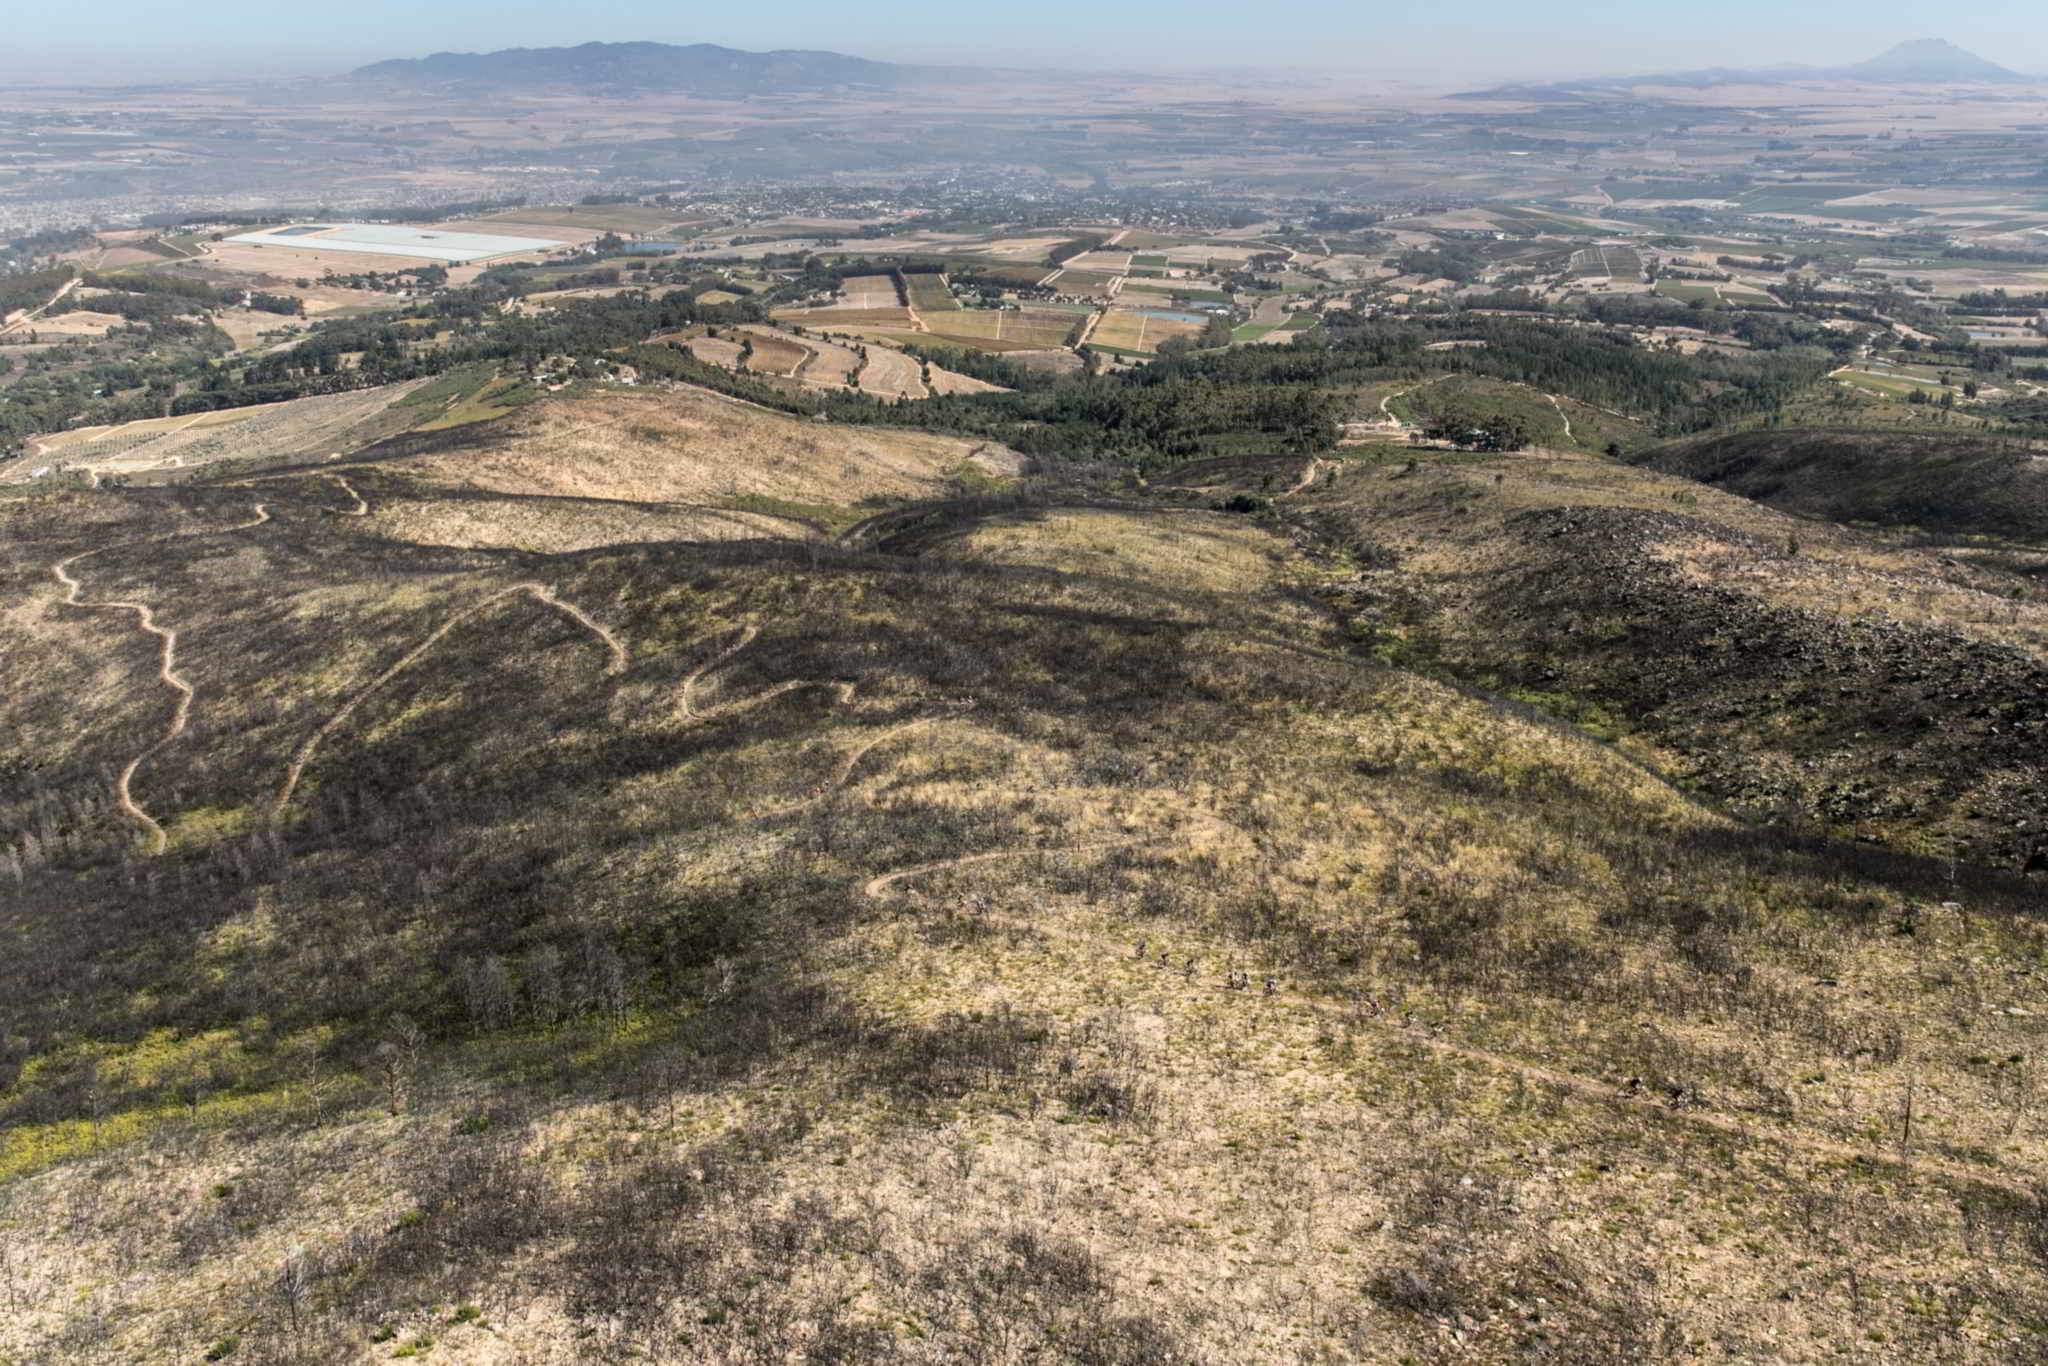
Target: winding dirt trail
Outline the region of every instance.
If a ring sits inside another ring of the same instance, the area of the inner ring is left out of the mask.
[[[324,477],[332,481],[354,500],[355,504],[353,508],[339,510],[338,515],[361,517],[367,517],[371,511],[370,505],[358,490],[340,475],[331,474]]]
[[[1302,492],[1311,486],[1321,473],[1325,463],[1319,458],[1312,458],[1308,463],[1303,473],[1295,483],[1278,496],[1282,498],[1291,497]]]
[[[760,693],[700,710],[694,705],[694,690],[699,682],[731,660],[759,635],[759,627],[749,624],[741,629],[738,639],[717,655],[687,675],[681,684],[677,710],[686,722],[705,721],[752,709],[794,691],[816,689],[832,691],[841,706],[851,705],[856,695],[854,683],[834,680],[793,680],[777,684]]]
[[[1576,438],[1571,420],[1559,399],[1556,395],[1546,393],[1544,397],[1548,400],[1561,418],[1563,425],[1563,432],[1567,440],[1575,442]]]
[[[286,474],[263,476],[253,479],[234,481],[237,486],[252,487],[260,483],[277,482],[294,479],[319,478],[333,483],[343,490],[356,504],[353,508],[327,509],[336,515],[360,517],[368,517],[372,509],[362,494],[341,475],[329,472],[311,471],[302,471]]]
[[[833,775],[813,790],[813,795],[794,803],[747,817],[748,822],[775,819],[801,812],[828,801],[847,786],[861,763],[878,748],[907,733],[933,724],[968,708],[963,705],[946,714],[923,717],[886,728],[856,747],[843,757]],[[846,686],[848,695],[844,700],[850,702],[851,684]]]
[[[694,689],[705,676],[721,667],[759,636],[759,627],[748,623],[740,629],[737,639],[723,651],[685,677],[680,686],[678,710],[685,719],[702,719],[703,714],[696,711],[693,703]]]
[[[230,526],[177,533],[79,552],[51,565],[51,574],[67,591],[65,605],[89,609],[134,612],[138,629],[159,638],[158,680],[176,695],[171,717],[161,737],[128,762],[115,779],[115,794],[117,806],[146,832],[151,854],[163,854],[169,842],[165,829],[133,798],[133,779],[144,764],[183,735],[187,729],[196,689],[176,671],[179,631],[158,625],[152,608],[147,604],[126,600],[86,601],[80,597],[84,585],[69,572],[71,566],[86,558],[123,546],[250,529],[270,521],[268,505],[256,504],[252,520]]]
[[[1383,397],[1379,406],[1382,413],[1389,423],[1406,430],[1413,430],[1413,425],[1393,413],[1390,404],[1397,398],[1405,397],[1426,387],[1452,377],[1448,374],[1421,381],[1404,389],[1391,392]]]
[[[524,594],[562,614],[592,634],[608,651],[611,659],[604,673],[609,677],[626,669],[629,654],[620,639],[578,607],[559,598],[548,585],[527,581],[495,592],[450,617],[353,696],[301,744],[288,765],[280,791],[272,803],[270,819],[276,823],[287,808],[313,756],[324,741],[350,719],[357,709],[397,676],[412,667],[457,627],[509,596]]]
[[[1060,856],[1127,847],[1149,840],[1149,835],[1072,846],[1044,847],[996,851],[967,855],[886,873],[870,879],[862,887],[863,894],[871,898],[878,897],[899,882],[955,868],[1002,860],[1027,858],[1037,856]]]

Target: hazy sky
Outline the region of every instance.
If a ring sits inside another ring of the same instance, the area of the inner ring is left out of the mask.
[[[1103,67],[1189,68],[1210,65],[1287,65],[1457,80],[1511,74],[1570,76],[1793,62],[1832,63],[1861,59],[1904,39],[1940,35],[2013,67],[2048,72],[2048,29],[2040,0],[1986,0],[1953,8],[1889,0],[1722,0],[1710,6],[1654,6],[1639,0],[1434,0],[1300,0],[1288,5],[1207,7],[1176,0],[1038,0],[1015,6],[924,0],[858,5],[799,0],[770,5],[679,5],[661,0],[612,0],[507,6],[500,0],[325,0],[104,0],[68,5],[2,0],[16,15],[0,81],[85,78],[135,80],[250,75],[332,74],[380,58],[603,40],[705,41],[746,48],[825,48],[881,59]]]

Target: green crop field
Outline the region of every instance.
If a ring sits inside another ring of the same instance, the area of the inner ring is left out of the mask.
[[[942,276],[928,273],[904,274],[904,279],[911,306],[920,310],[931,311],[957,310],[961,306]]]
[[[634,205],[594,205],[510,209],[491,214],[489,218],[546,226],[574,227],[597,231],[641,233],[657,232],[676,222],[676,214],[672,209]]]
[[[1135,251],[1147,251],[1167,249],[1188,245],[1191,240],[1185,237],[1157,233],[1139,229],[1133,229],[1125,232],[1116,245],[1120,248]]]
[[[1655,292],[1660,296],[1686,303],[1701,299],[1710,304],[1719,301],[1721,296],[1713,285],[1666,279],[1657,282]]]

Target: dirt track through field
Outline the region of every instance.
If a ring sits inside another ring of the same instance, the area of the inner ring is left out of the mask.
[[[312,757],[325,739],[345,724],[360,706],[401,673],[412,667],[458,626],[508,597],[522,593],[559,612],[597,638],[611,654],[606,676],[616,675],[628,666],[628,651],[619,639],[580,608],[557,597],[551,588],[538,582],[526,582],[493,593],[452,616],[359,691],[303,742],[290,762],[271,811],[272,822],[280,819],[294,794]]]
[[[136,614],[138,629],[160,640],[158,679],[177,696],[170,721],[161,737],[128,762],[115,779],[115,800],[122,811],[145,830],[152,854],[163,854],[169,842],[166,831],[133,797],[133,781],[142,765],[186,733],[196,692],[190,683],[176,672],[178,630],[157,625],[151,606],[127,600],[86,601],[81,599],[82,585],[68,570],[79,561],[118,547],[110,546],[81,552],[52,564],[52,576],[67,589],[66,605],[88,609],[129,611]],[[246,530],[270,521],[268,505],[258,503],[252,520],[231,526],[146,538],[120,545],[135,545],[190,536]]]

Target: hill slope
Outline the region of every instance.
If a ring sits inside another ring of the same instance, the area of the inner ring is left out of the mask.
[[[1557,455],[1423,464],[1341,477],[1303,500],[1306,516],[1388,560],[1344,591],[1368,607],[1360,627],[1408,656],[1587,717],[1704,792],[1755,814],[1811,822],[1842,836],[2018,868],[2048,851],[2048,767],[2048,612],[2020,577],[1797,519],[1680,479],[1584,457]]]
[[[409,544],[378,529],[380,480],[464,500],[458,452],[428,449],[263,482],[43,494],[0,506],[10,649],[0,656],[0,999],[0,1213],[13,1280],[0,1351],[29,1360],[572,1361],[596,1356],[715,1362],[1636,1362],[1698,1359],[2010,1362],[2048,1311],[2034,1180],[2048,1143],[2031,1098],[2043,943],[2028,886],[2002,874],[1732,819],[1575,725],[1412,668],[1368,627],[1365,593],[1402,591],[1346,519],[1430,487],[1405,527],[1485,499],[1495,467],[1246,462],[1234,478],[1276,502],[1265,519],[1211,510],[1229,484],[1096,496],[1040,479],[888,519],[859,543],[674,540],[554,553]],[[583,452],[529,478],[576,480]]]
[[[1638,458],[1652,468],[1688,477],[1804,516],[2048,544],[2048,458],[2017,444],[1964,435],[1911,433],[1894,430],[1802,430],[1760,429],[1679,442],[1643,452]]]

